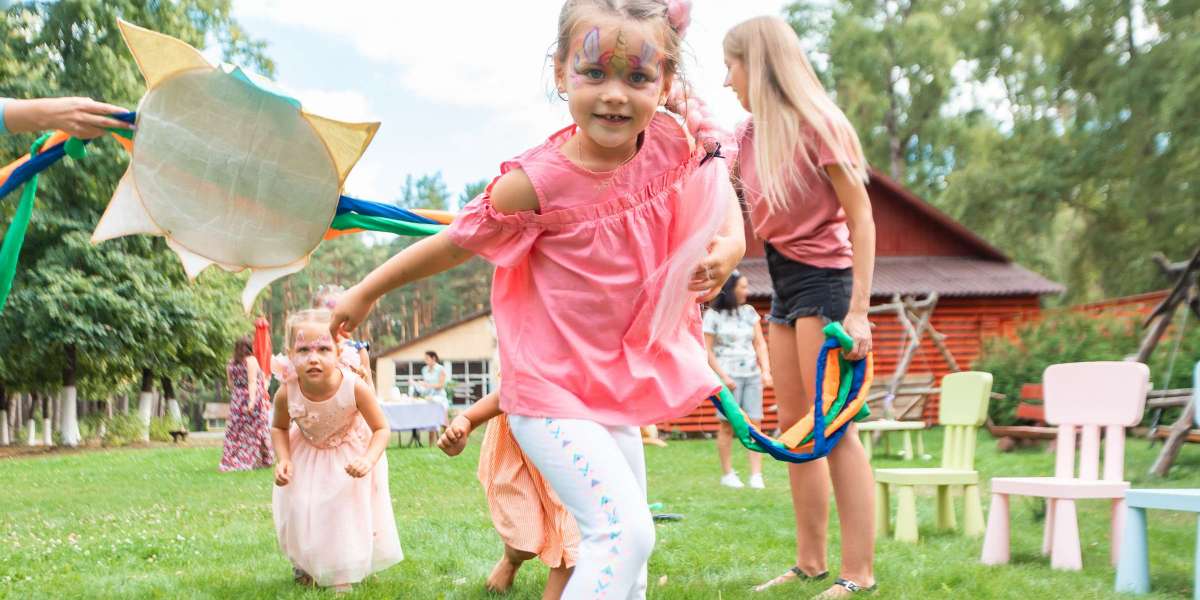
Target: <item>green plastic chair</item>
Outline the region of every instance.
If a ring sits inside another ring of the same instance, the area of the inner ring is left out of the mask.
[[[893,488],[899,501],[894,530],[895,539],[914,543],[918,540],[915,486],[934,486],[937,491],[937,526],[943,529],[956,529],[955,516],[951,498],[951,486],[962,486],[964,501],[964,533],[969,536],[979,536],[985,531],[979,487],[979,475],[974,466],[977,431],[986,419],[993,378],[989,372],[960,372],[947,375],[942,379],[939,420],[944,429],[941,468],[878,468],[874,471],[877,489],[876,498],[877,537],[885,537],[891,532],[890,503]]]

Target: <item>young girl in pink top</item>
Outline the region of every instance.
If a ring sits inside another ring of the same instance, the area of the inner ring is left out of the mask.
[[[822,328],[827,321],[841,321],[856,343],[848,357],[861,359],[872,347],[867,317],[874,260],[875,228],[866,189],[867,167],[857,136],[845,116],[828,97],[812,69],[791,26],[778,17],[759,17],[738,25],[727,34],[724,43],[729,85],[752,117],[738,129],[736,170],[756,234],[766,242],[767,260],[774,290],[769,318],[769,355],[779,407],[780,427],[785,430],[813,408],[816,357],[823,340]],[[839,578],[820,597],[834,598],[873,588],[874,484],[868,459],[852,428],[825,460],[788,465],[797,527],[797,560],[791,569],[758,589],[797,579],[826,577],[826,544],[830,479],[837,499],[842,541],[842,564]]]
[[[582,536],[576,567],[562,597],[643,597],[645,592],[645,568],[654,543],[654,528],[645,497],[645,466],[639,426],[683,416],[720,387],[706,360],[696,291],[713,295],[744,251],[738,210],[713,131],[695,99],[687,99],[677,78],[679,45],[688,20],[689,4],[672,0],[568,0],[562,8],[554,64],[555,80],[575,123],[500,167],[502,175],[464,209],[449,229],[401,252],[346,293],[335,308],[334,331],[342,335],[359,324],[383,292],[458,265],[477,253],[496,265],[491,302],[505,371],[500,401],[516,440],[575,518]],[[664,105],[684,118],[692,136],[673,117],[657,110]]]

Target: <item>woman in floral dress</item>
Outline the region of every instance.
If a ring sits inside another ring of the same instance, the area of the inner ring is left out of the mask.
[[[269,467],[274,461],[270,440],[270,422],[271,409],[266,388],[266,379],[254,357],[250,338],[242,338],[235,343],[233,359],[227,364],[227,376],[232,395],[228,426],[225,433],[224,449],[219,468],[221,472]]]

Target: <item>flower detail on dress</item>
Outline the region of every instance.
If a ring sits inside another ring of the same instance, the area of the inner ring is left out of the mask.
[[[273,377],[282,383],[284,383],[295,380],[297,376],[294,366],[286,354],[276,354],[271,357],[270,362],[270,370]]]

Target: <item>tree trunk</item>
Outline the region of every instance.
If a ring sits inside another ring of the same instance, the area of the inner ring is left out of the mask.
[[[15,441],[19,434],[18,430],[22,422],[22,405],[23,399],[21,393],[15,393],[10,404],[12,408],[12,416],[10,417],[12,429],[12,435]]]
[[[161,384],[168,417],[174,422],[176,427],[182,426],[183,422],[182,415],[179,404],[176,398],[172,380],[168,377],[161,377]]]
[[[26,425],[27,429],[26,434],[26,446],[33,446],[37,445],[38,440],[36,436],[37,426],[37,422],[35,418],[35,411],[37,404],[37,393],[35,392],[30,394],[31,397],[27,416]]]
[[[138,409],[139,417],[143,425],[142,438],[143,442],[149,442],[149,429],[153,412],[153,376],[152,371],[148,368],[144,368],[142,375],[142,384],[139,396],[139,402]]]
[[[47,394],[42,395],[42,444],[48,447],[53,445],[52,430],[51,424],[52,420],[51,409],[52,401],[51,396],[48,392]]]
[[[61,436],[63,445],[73,447],[80,443],[81,437],[78,424],[77,381],[77,360],[76,349],[73,344],[66,347],[66,365],[63,370],[62,377],[63,387],[61,391],[61,399],[62,419]]]
[[[9,417],[9,400],[5,386],[0,385],[0,446],[7,446],[11,443],[8,415]]]

